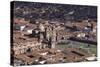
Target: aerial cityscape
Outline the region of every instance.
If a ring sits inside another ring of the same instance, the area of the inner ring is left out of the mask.
[[[11,2],[11,65],[17,66],[28,65],[32,65],[51,64],[65,63],[84,62],[97,61],[97,6],[79,5],[64,4],[50,3],[29,2],[18,1],[15,1]]]

